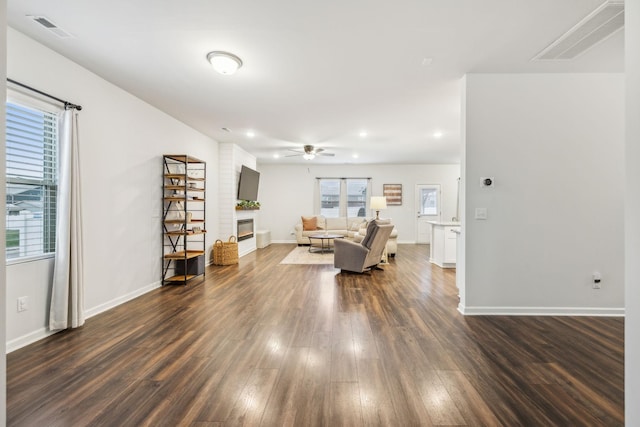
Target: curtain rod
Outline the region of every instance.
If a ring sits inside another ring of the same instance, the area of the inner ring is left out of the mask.
[[[370,177],[316,177],[315,179],[319,180],[320,179],[373,179]]]
[[[37,93],[41,95],[57,101],[64,105],[65,110],[74,109],[78,110],[78,111],[82,110],[82,106],[66,101],[54,96],[34,88],[14,80],[7,77],[7,81],[13,84],[17,85],[21,87]]]

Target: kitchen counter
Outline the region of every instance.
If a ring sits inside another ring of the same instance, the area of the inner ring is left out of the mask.
[[[430,262],[444,268],[456,268],[457,237],[460,231],[460,223],[456,222],[428,221],[431,226],[431,231]]]

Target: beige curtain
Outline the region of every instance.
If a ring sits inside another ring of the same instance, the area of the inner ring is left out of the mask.
[[[57,201],[56,248],[54,272],[51,294],[49,329],[54,330],[78,327],[84,325],[84,293],[82,227],[79,150],[78,143],[78,116],[76,111],[72,109],[61,112],[59,120],[59,174]]]

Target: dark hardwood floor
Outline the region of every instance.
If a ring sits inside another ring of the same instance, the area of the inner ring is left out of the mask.
[[[427,246],[400,245],[397,256],[384,270],[361,275],[340,273],[327,265],[278,265],[294,245],[273,245],[241,258],[239,265],[207,268],[206,282],[187,286],[166,286],[90,319],[83,328],[55,335],[7,355],[8,426],[225,426],[238,425],[259,426],[351,426],[370,425],[393,426],[466,425],[481,426],[613,426],[624,424],[623,349],[623,318],[576,317],[464,317],[456,311],[455,271],[444,270],[427,263]]]

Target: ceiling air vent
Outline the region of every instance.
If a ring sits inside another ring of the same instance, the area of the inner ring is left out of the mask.
[[[620,0],[609,0],[600,6],[563,35],[535,56],[531,61],[556,60],[571,60],[578,56],[624,27],[624,2]]]
[[[59,27],[49,19],[43,16],[33,16],[29,15],[28,17],[41,26],[51,32],[57,36],[61,38],[68,38],[72,37],[72,35]]]

